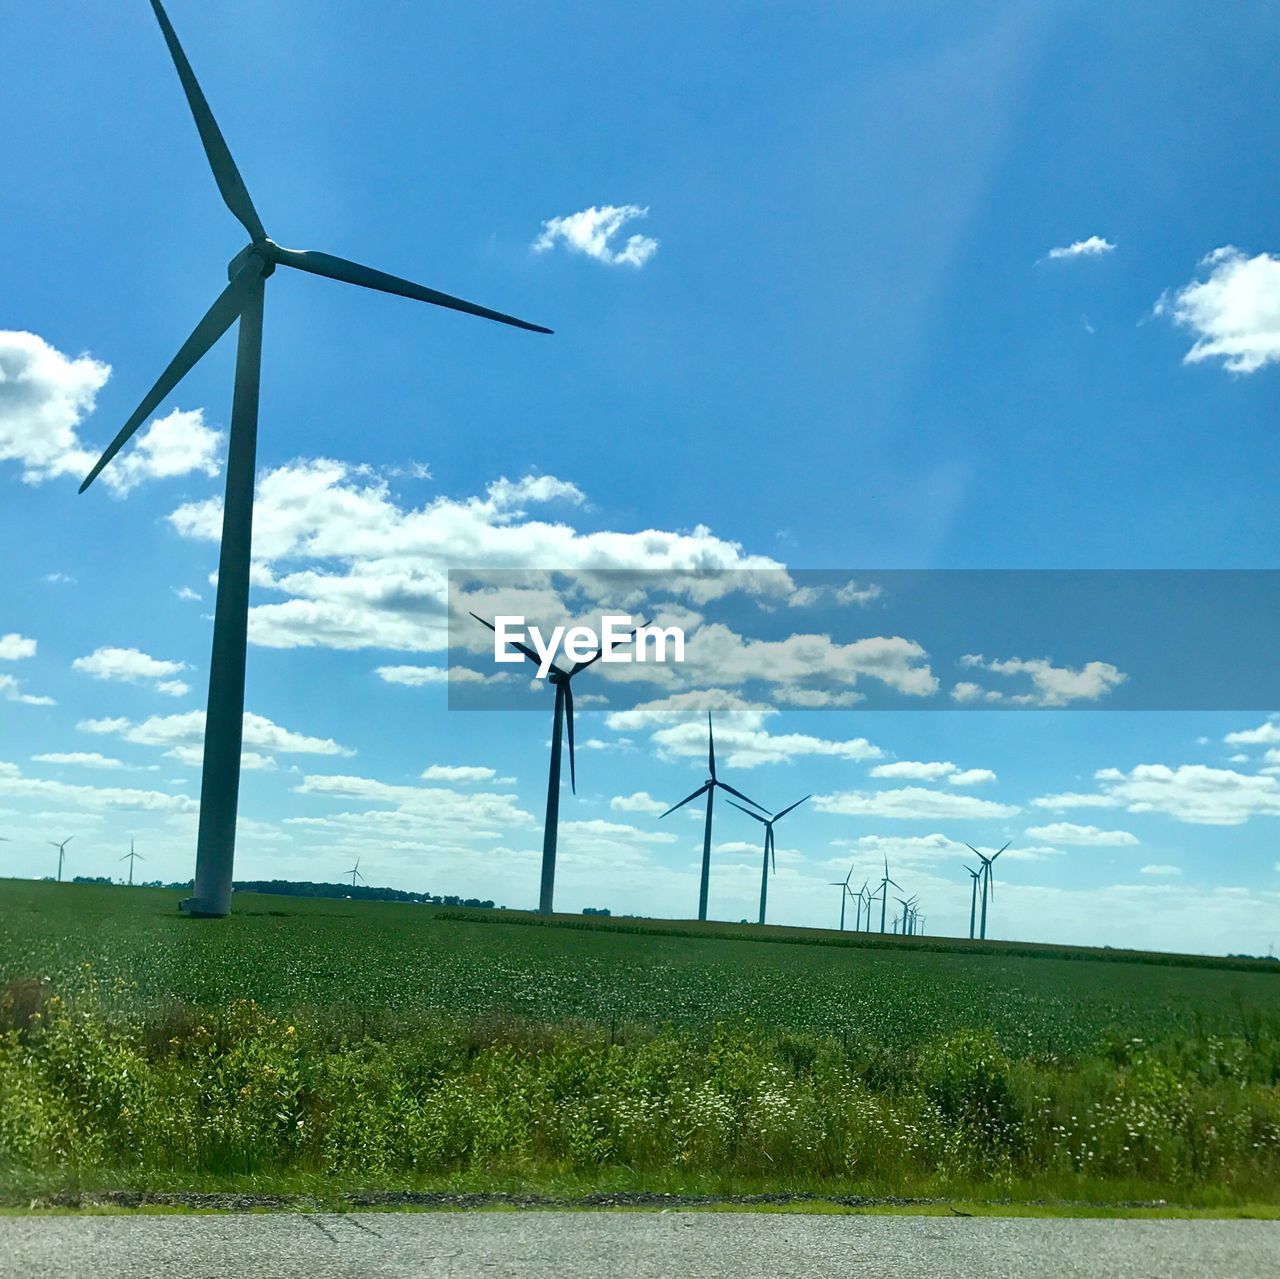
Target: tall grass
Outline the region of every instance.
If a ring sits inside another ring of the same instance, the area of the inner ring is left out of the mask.
[[[283,1015],[242,999],[214,1007],[138,1008],[126,983],[99,980],[87,966],[80,979],[56,991],[41,982],[13,983],[0,999],[0,1183],[155,1188],[171,1175],[208,1179],[325,1174],[349,1184],[388,1185],[480,1175],[535,1185],[566,1175],[643,1188],[692,1177],[726,1186],[839,1187],[861,1193],[945,1193],[949,1188],[1088,1185],[1095,1194],[1140,1183],[1189,1201],[1202,1192],[1275,1200],[1280,1189],[1280,1025],[1249,1016],[1241,1036],[1197,1035],[1153,1043],[1117,1036],[1086,1057],[1011,1056],[983,1029],[960,1029],[923,1045],[785,1032],[741,1022],[664,1029],[329,1009]]]

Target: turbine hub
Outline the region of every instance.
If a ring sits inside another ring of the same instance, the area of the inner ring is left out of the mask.
[[[261,278],[266,279],[274,272],[276,264],[272,250],[275,246],[271,240],[253,241],[233,257],[228,264],[228,279],[233,279],[252,257],[262,262]]]

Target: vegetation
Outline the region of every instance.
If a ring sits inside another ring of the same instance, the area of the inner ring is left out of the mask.
[[[788,944],[681,935],[681,930],[521,927],[507,913],[479,926],[428,907],[243,896],[235,918],[211,925],[172,916],[178,894],[4,881],[0,891],[0,1188],[11,1194],[68,1189],[325,1184],[360,1189],[467,1187],[754,1191],[1235,1203],[1280,1200],[1280,983],[1271,967],[1207,968],[907,949]]]

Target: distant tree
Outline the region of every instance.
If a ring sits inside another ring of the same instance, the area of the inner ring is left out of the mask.
[[[582,911],[583,916],[606,917],[611,916],[611,910],[608,908],[585,907]]]

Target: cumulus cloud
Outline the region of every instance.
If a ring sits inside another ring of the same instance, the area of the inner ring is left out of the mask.
[[[0,674],[0,699],[26,705],[41,706],[49,706],[56,705],[56,700],[48,696],[31,694],[24,692],[22,682],[7,674]]]
[[[183,586],[179,588],[172,588],[176,596],[181,600],[195,602],[201,601],[203,597],[200,593],[187,586]]]
[[[814,796],[814,805],[820,811],[845,815],[870,816],[906,820],[915,819],[930,820],[948,818],[962,819],[975,818],[995,819],[1013,816],[1020,812],[1019,807],[950,792],[938,791],[923,787],[907,787],[876,792],[854,791]]]
[[[1103,237],[1092,235],[1085,239],[1076,241],[1066,246],[1051,248],[1046,256],[1048,260],[1059,260],[1101,256],[1114,251],[1117,246]]]
[[[1280,780],[1273,776],[1243,774],[1233,770],[1194,765],[1143,764],[1125,772],[1116,768],[1101,769],[1094,775],[1100,786],[1096,795],[1073,793],[1040,797],[1031,801],[1034,806],[1052,809],[1076,807],[1122,807],[1133,813],[1161,813],[1190,824],[1219,825],[1241,825],[1255,815],[1280,815]]]
[[[1026,835],[1031,838],[1042,839],[1054,843],[1082,846],[1134,846],[1140,842],[1132,833],[1120,830],[1104,830],[1094,826],[1062,822],[1026,829]]]
[[[1235,246],[1227,245],[1214,250],[1201,261],[1201,277],[1161,297],[1154,306],[1155,315],[1164,315],[1194,335],[1195,341],[1184,357],[1185,364],[1219,360],[1231,372],[1251,374],[1271,362],[1280,361],[1280,255],[1260,253],[1250,258]]]
[[[111,373],[110,366],[85,354],[70,358],[33,333],[0,330],[0,461],[17,461],[24,483],[37,484],[65,475],[83,479],[99,455],[80,438],[79,431]],[[217,474],[221,434],[205,425],[200,411],[174,411],[164,418],[152,421],[102,475],[105,484],[119,496],[144,481],[194,473]]]
[[[647,791],[639,791],[627,796],[613,796],[610,802],[611,809],[615,811],[632,812],[653,815],[659,815],[667,810],[669,805],[652,797]]]
[[[169,754],[186,762],[198,762],[203,746],[206,712],[197,710],[186,713],[151,717],[137,724],[125,718],[88,719],[78,722],[77,728],[85,732],[102,735],[115,735],[135,744],[165,748]],[[354,753],[330,739],[309,736],[288,730],[253,712],[245,712],[243,723],[243,744],[246,750],[260,753],[264,756],[282,754],[349,756]]]
[[[971,769],[963,770],[953,763],[942,761],[896,761],[873,766],[869,775],[875,778],[928,781],[948,780],[949,784],[959,786],[969,786],[996,780],[995,773],[987,769]]]
[[[132,810],[152,812],[191,813],[198,809],[197,802],[185,796],[118,787],[97,787],[26,777],[15,765],[0,766],[0,797],[31,799],[57,808],[95,812],[110,810]]]
[[[17,633],[0,634],[0,660],[11,661],[21,660],[35,656],[37,649],[37,641],[31,638],[25,637]]]
[[[185,696],[189,691],[189,685],[172,677],[189,668],[186,663],[156,659],[134,648],[100,647],[89,655],[75,659],[72,664],[73,669],[97,679],[147,685],[156,691],[172,696]]]
[[[122,761],[94,752],[64,752],[62,753],[45,753],[32,756],[32,761],[57,765],[87,767],[108,770],[123,769],[127,767]]]
[[[561,242],[569,249],[611,266],[626,265],[641,268],[656,252],[660,244],[656,239],[638,234],[631,234],[620,249],[614,236],[629,222],[646,217],[649,211],[647,207],[628,204],[621,206],[593,206],[577,213],[552,218],[543,222],[541,233],[532,246],[536,253],[545,253]]]
[[[495,778],[496,772],[493,768],[481,766],[453,765],[437,765],[428,766],[420,775],[423,780],[466,783],[490,781]]]
[[[1141,867],[1140,873],[1148,876],[1165,877],[1174,877],[1179,876],[1183,873],[1179,867],[1168,864],[1151,864]]]
[[[1238,731],[1229,733],[1223,738],[1224,743],[1231,745],[1269,745],[1280,744],[1280,721],[1270,719],[1253,729]]]
[[[1097,701],[1127,679],[1127,675],[1110,663],[1092,660],[1079,669],[1055,666],[1049,659],[988,659],[978,654],[965,654],[959,661],[963,667],[981,669],[1007,676],[1030,675],[1033,688],[1030,692],[1011,694],[983,688],[972,682],[960,682],[952,689],[952,698],[961,704],[981,703],[1047,707],[1061,707],[1077,701]]]

